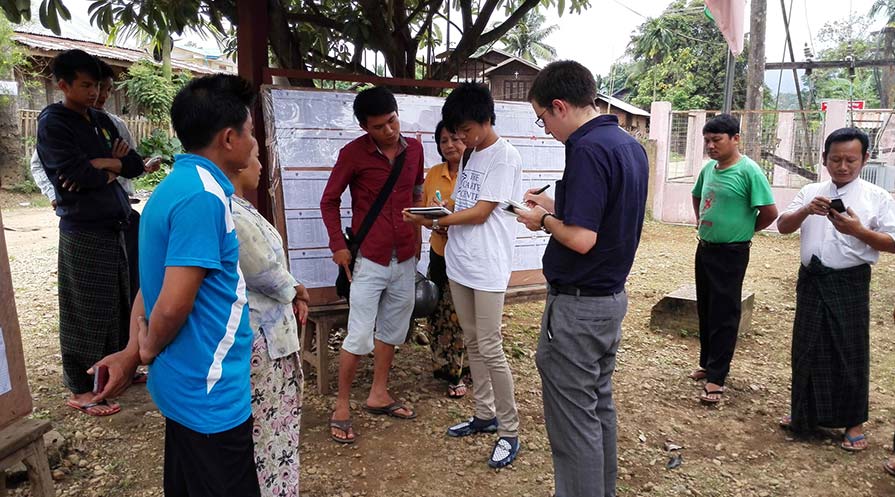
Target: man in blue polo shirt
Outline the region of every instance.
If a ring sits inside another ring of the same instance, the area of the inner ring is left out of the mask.
[[[187,153],[176,157],[172,173],[157,187],[144,210],[140,227],[140,274],[142,286],[132,309],[131,335],[127,349],[96,364],[109,367],[111,381],[99,397],[116,394],[136,363],[151,364],[148,387],[153,399],[166,419],[164,490],[166,496],[260,496],[253,455],[249,367],[253,335],[250,329],[244,279],[238,265],[238,242],[229,206],[233,188],[225,174],[246,168],[255,142],[250,109],[256,96],[247,82],[236,76],[218,75],[194,79],[176,96],[171,111],[173,125]]]
[[[557,182],[555,200],[531,190],[524,197],[531,209],[518,217],[531,230],[543,230],[552,234],[543,259],[543,270],[549,286],[536,360],[542,381],[545,421],[553,455],[556,497],[615,496],[617,473],[616,418],[611,381],[621,334],[621,324],[627,309],[625,285],[639,242],[644,217],[648,178],[648,159],[642,146],[618,126],[618,119],[612,115],[600,115],[595,107],[596,87],[593,75],[582,65],[573,61],[557,61],[543,68],[532,85],[527,97],[537,115],[536,123],[565,145],[566,162],[562,180]]]

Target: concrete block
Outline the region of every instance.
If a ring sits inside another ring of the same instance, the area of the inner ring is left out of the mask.
[[[684,329],[694,336],[698,336],[699,325],[697,308],[696,289],[694,284],[688,284],[680,287],[665,296],[656,304],[652,307],[650,319],[650,328],[677,333]],[[754,305],[754,292],[744,291],[742,297],[742,312],[739,327],[740,336],[748,333],[751,328],[751,322]]]

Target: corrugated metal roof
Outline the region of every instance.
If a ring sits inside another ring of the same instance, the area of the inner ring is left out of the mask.
[[[131,63],[141,60],[153,60],[147,51],[106,45],[101,43],[57,37],[16,31],[12,36],[13,40],[32,49],[43,52],[47,52],[47,56],[53,56],[57,53],[72,49],[79,49],[103,59],[122,61]],[[186,61],[172,59],[172,68],[180,70],[187,70],[194,73],[203,74],[210,74],[223,72],[214,68]]]
[[[493,67],[487,69],[482,73],[487,75],[487,74],[504,66],[510,64],[514,62],[518,62],[528,66],[532,68],[537,71],[541,71],[541,68],[534,64],[524,59],[510,55],[509,58],[500,63]],[[505,54],[505,51],[500,53]]]
[[[617,107],[631,114],[650,117],[650,113],[642,109],[617,98],[606,95],[598,92],[597,99],[602,100],[614,107]]]

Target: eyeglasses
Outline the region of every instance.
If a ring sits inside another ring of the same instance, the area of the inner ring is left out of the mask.
[[[551,107],[546,107],[542,113],[538,115],[536,120],[535,123],[538,127],[543,128],[545,127],[545,123],[543,119],[544,113],[545,115],[550,108]]]

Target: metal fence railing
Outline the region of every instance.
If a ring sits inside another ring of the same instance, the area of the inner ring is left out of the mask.
[[[800,186],[806,182],[815,180],[819,161],[819,148],[822,144],[824,131],[824,113],[812,111],[788,111],[762,110],[758,111],[735,111],[731,113],[740,121],[740,150],[747,154],[761,166],[768,178],[772,179],[776,168],[782,168],[791,174],[787,181],[787,186]],[[670,181],[690,180],[709,159],[702,146],[702,124],[721,113],[717,111],[674,111],[671,116],[668,173],[666,177]],[[753,139],[753,130],[760,131]]]

